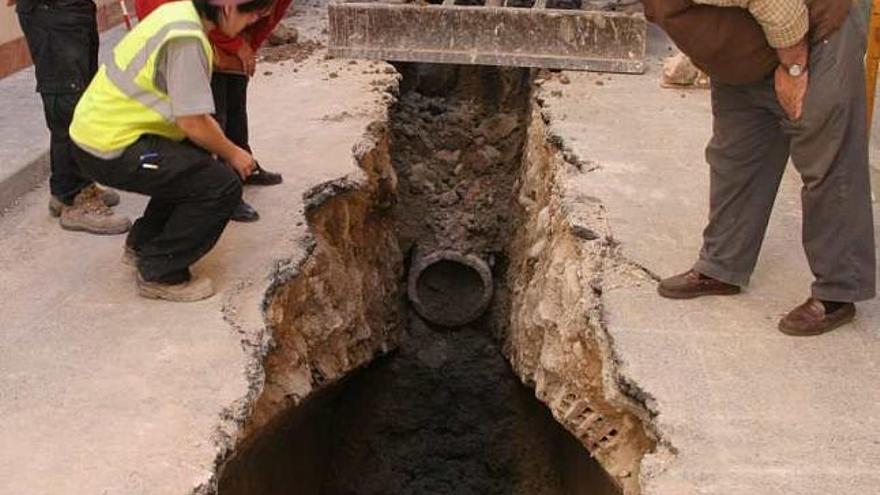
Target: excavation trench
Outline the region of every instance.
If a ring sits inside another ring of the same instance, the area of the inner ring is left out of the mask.
[[[220,468],[220,495],[319,494],[324,495],[435,494],[609,495],[638,493],[638,462],[654,443],[643,427],[641,407],[616,388],[597,310],[601,310],[596,288],[611,247],[602,241],[603,225],[570,225],[555,190],[556,175],[567,168],[558,149],[547,141],[534,91],[534,74],[523,69],[406,64],[397,67],[403,76],[388,124],[372,128],[373,144],[357,156],[368,178],[360,183],[343,180],[311,191],[307,216],[316,238],[311,255],[290,280],[280,282],[267,306],[276,345],[265,358],[265,382],[236,449]]]

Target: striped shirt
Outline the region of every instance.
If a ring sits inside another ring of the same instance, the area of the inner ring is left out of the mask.
[[[795,44],[805,36],[809,28],[809,15],[805,0],[693,0],[695,3],[723,7],[736,7],[748,9],[761,26],[770,45],[775,48],[786,48]]]

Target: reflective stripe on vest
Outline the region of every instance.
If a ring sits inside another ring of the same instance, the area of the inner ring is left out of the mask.
[[[210,69],[213,55],[198,14],[190,1],[175,1],[160,6],[140,23],[118,43],[111,57],[101,68],[84,93],[76,108],[70,130],[70,138],[82,148],[102,158],[113,158],[145,134],[152,134],[180,141],[186,136],[174,121],[171,103],[166,91],[157,87],[155,81],[159,54],[165,45],[175,39],[198,39],[203,49]]]
[[[136,78],[145,67],[150,57],[136,60],[125,69],[120,68],[114,55],[108,62],[106,68],[106,75],[125,95],[156,111],[164,118],[170,121],[173,117],[170,101],[151,91],[145,89],[136,83]],[[164,26],[160,31],[149,38],[145,45],[144,52],[151,54],[160,49],[169,33],[173,30],[202,30],[201,24],[188,21],[179,21]]]

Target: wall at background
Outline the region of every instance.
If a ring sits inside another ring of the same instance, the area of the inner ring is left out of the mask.
[[[30,65],[31,62],[26,43],[21,32],[14,10],[14,6],[6,6],[6,0],[0,0],[0,79]],[[122,20],[121,10],[117,0],[94,0],[98,7],[97,17],[99,29],[104,30],[119,24]],[[133,0],[125,0],[129,7],[129,12],[133,12]]]
[[[4,5],[6,4],[5,0],[0,0],[0,44],[2,44],[14,40],[22,35],[18,23],[17,19],[14,13],[14,7]]]

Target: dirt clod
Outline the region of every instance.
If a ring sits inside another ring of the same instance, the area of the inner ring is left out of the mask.
[[[527,72],[509,69],[405,65],[400,68],[409,82],[394,109],[392,142],[394,166],[402,179],[397,214],[401,239],[405,250],[417,244],[423,252],[439,249],[450,249],[484,256],[504,248],[508,233],[514,179],[520,162],[525,133],[524,119],[529,88]]]
[[[280,23],[276,27],[267,40],[268,45],[275,46],[284,45],[298,42],[298,33],[297,29],[284,23]]]
[[[322,43],[311,40],[305,40],[305,41],[274,46],[266,46],[260,51],[261,59],[266,62],[279,62],[289,60],[296,62],[301,62],[307,59],[318,49],[323,47]]]

